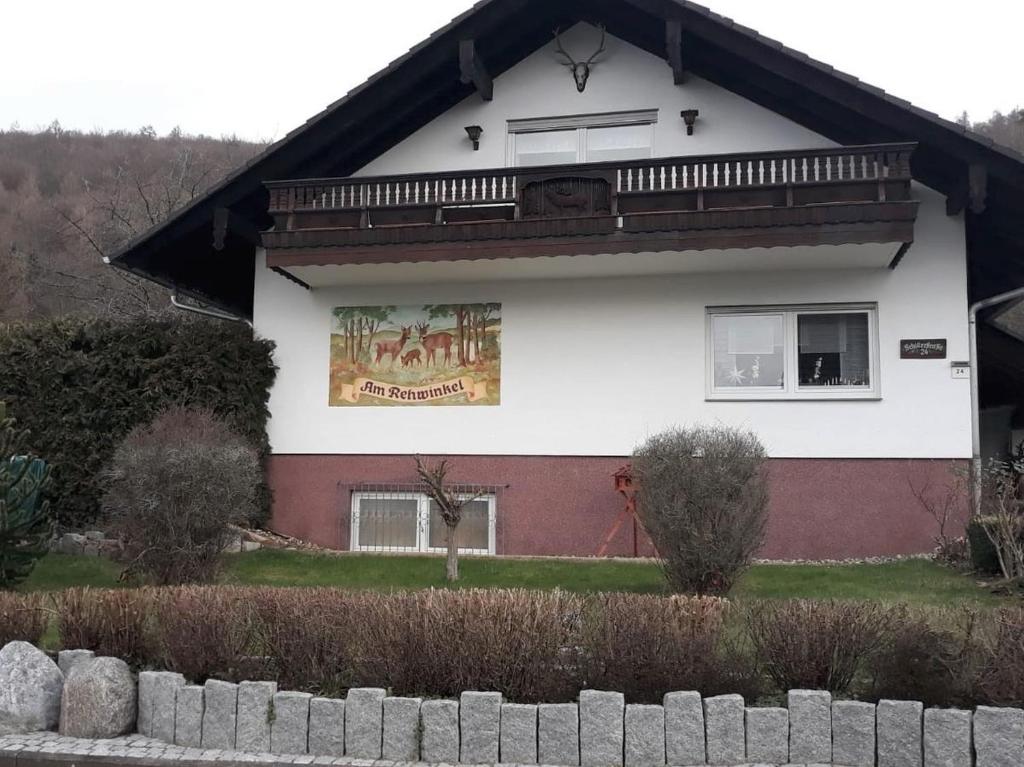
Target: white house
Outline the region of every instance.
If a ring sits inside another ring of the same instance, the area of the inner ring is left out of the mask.
[[[837,558],[927,551],[933,546],[934,522],[914,499],[911,486],[941,487],[972,455],[969,304],[1024,283],[1023,158],[690,3],[677,0],[490,0],[479,4],[271,148],[191,206],[129,247],[114,262],[213,307],[252,320],[255,332],[276,342],[279,375],[270,399],[274,528],[327,546],[357,550],[430,550],[443,547],[443,528],[415,481],[414,454],[449,457],[456,481],[484,489],[462,529],[462,545],[481,554],[628,554],[634,545],[612,477],[644,437],[674,425],[721,423],[751,428],[767,446],[772,493],[767,558]],[[982,404],[1012,406],[1013,372],[983,364]]]

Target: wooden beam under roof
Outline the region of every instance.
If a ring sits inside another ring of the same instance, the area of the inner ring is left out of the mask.
[[[225,207],[218,207],[214,210],[213,231],[213,249],[221,252],[225,246],[225,241],[229,231],[237,235],[249,244],[257,247],[261,246],[260,230],[254,224]]]
[[[484,101],[493,101],[493,81],[476,50],[476,41],[472,39],[464,39],[459,41],[459,63],[462,83],[467,84],[472,83],[480,94]]]
[[[946,197],[946,215],[957,215],[969,207],[972,213],[979,215],[986,210],[988,191],[988,177],[987,168],[984,164],[972,163],[968,167],[966,176],[955,191]]]
[[[683,84],[685,80],[685,74],[683,64],[682,39],[682,22],[677,19],[668,19],[665,23],[667,59],[672,70],[675,85]]]

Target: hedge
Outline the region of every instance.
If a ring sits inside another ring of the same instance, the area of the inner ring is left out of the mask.
[[[1024,609],[926,609],[848,601],[753,601],[740,604],[706,597],[489,589],[382,592],[318,588],[190,586],[111,590],[71,589],[48,597],[60,646],[124,658],[139,668],[169,669],[201,684],[206,678],[275,680],[280,688],[336,696],[353,687],[383,687],[400,696],[452,697],[464,690],[496,690],[513,702],[572,702],[581,689],[618,690],[631,703],[660,703],[669,690],[696,690],[706,696],[737,692],[750,702],[775,701],[799,684],[812,689],[830,688],[840,698],[918,700],[931,707],[1024,706]],[[0,603],[0,637],[29,636],[39,629],[14,611],[19,595]]]
[[[266,430],[269,391],[276,375],[272,342],[253,338],[251,330],[240,324],[171,317],[122,320],[61,318],[53,321],[0,325],[0,400],[6,401],[8,415],[31,432],[27,448],[54,466],[48,495],[60,526],[70,527],[86,526],[98,518],[101,491],[99,473],[128,431],[172,404],[204,406],[224,418],[265,455],[270,451]],[[268,517],[270,494],[264,483],[257,523]]]

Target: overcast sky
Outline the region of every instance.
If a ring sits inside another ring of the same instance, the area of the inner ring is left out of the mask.
[[[0,128],[37,129],[57,119],[65,128],[134,130],[150,124],[162,135],[177,125],[187,132],[276,140],[471,5],[472,0],[291,0],[54,0],[30,2],[6,1],[0,15],[5,32],[0,54]],[[953,119],[965,108],[975,120],[1024,105],[1020,41],[1024,26],[1024,4],[1018,0],[862,0],[840,3],[835,0],[707,0],[712,9],[929,110]]]

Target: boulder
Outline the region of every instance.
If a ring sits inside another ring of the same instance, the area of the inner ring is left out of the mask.
[[[60,735],[82,738],[112,738],[131,732],[135,723],[137,695],[136,685],[128,665],[119,658],[102,657],[80,661],[73,666],[64,683],[60,714]]]
[[[0,735],[32,732],[52,729],[58,724],[64,677],[56,663],[40,650],[27,642],[15,641],[9,643],[0,650]]]

